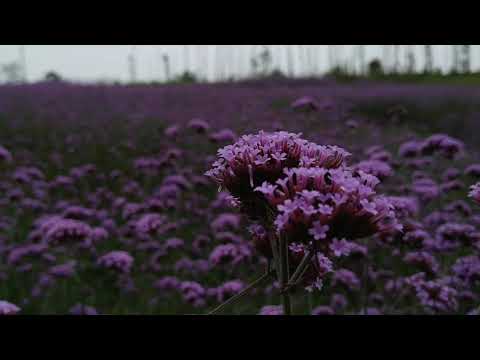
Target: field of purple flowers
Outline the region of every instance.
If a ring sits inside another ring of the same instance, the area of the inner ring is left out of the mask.
[[[287,284],[293,314],[477,314],[480,304],[480,185],[475,186],[480,180],[480,89],[475,87],[384,84],[337,84],[325,81],[265,81],[239,84],[144,86],[93,86],[50,83],[0,87],[0,314],[205,314],[241,291],[267,271],[265,281],[250,290],[246,296],[220,309],[218,314],[282,314],[285,308],[284,288]],[[287,252],[291,262],[271,273],[272,257]],[[284,248],[271,246],[268,239],[272,233],[288,237]]]

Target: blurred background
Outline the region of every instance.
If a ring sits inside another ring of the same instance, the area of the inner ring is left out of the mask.
[[[125,83],[218,82],[242,80],[263,77],[315,78],[330,75],[345,79],[361,77],[390,78],[420,81],[449,80],[457,82],[478,82],[480,76],[476,76],[480,66],[480,47],[476,45],[138,45],[0,45],[0,83],[35,82],[45,80],[65,80],[79,82]]]

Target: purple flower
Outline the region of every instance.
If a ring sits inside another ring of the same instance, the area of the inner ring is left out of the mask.
[[[47,225],[46,224],[47,229],[44,238],[48,244],[58,244],[67,241],[77,241],[79,242],[84,241],[90,237],[92,229],[89,225],[83,222],[75,220],[65,219],[55,219]]]
[[[400,157],[408,158],[417,156],[419,154],[421,145],[422,144],[417,141],[410,141],[403,143],[400,147],[398,152]]]
[[[176,277],[170,276],[165,276],[161,278],[154,282],[153,287],[159,290],[164,291],[172,290],[176,290],[179,288],[180,282]]]
[[[342,294],[333,294],[331,298],[330,304],[331,308],[335,310],[336,311],[340,311],[346,308],[348,304],[348,301],[346,297]]]
[[[244,288],[244,284],[242,281],[238,280],[232,280],[226,282],[220,286],[216,288],[216,294],[217,300],[218,302],[222,302],[226,300],[234,295],[238,293]]]
[[[321,146],[301,139],[300,135],[284,132],[266,133],[262,131],[254,135],[244,135],[235,143],[218,150],[218,160],[214,162],[213,168],[205,174],[214,180],[223,188],[227,189],[240,204],[242,210],[253,219],[264,218],[266,203],[261,192],[268,191],[268,186],[261,187],[265,181],[273,185],[275,181],[285,177],[284,171],[287,167],[304,166],[322,166],[326,168],[332,168],[339,167],[348,154],[345,150],[332,146]],[[266,199],[274,203],[274,193]]]
[[[446,312],[448,313],[457,310],[458,306],[457,295],[457,291],[449,286],[443,285],[435,281],[421,281],[416,287],[416,295],[420,302],[424,307],[427,310],[435,312]]]
[[[9,163],[11,163],[13,160],[13,158],[11,154],[7,149],[2,146],[0,146],[0,162]]]
[[[439,273],[440,266],[434,256],[424,251],[420,251],[418,252],[410,252],[405,255],[403,259],[407,264],[416,266],[420,268],[420,270],[433,274]]]
[[[344,239],[339,240],[335,239],[334,238],[332,242],[330,245],[330,249],[336,257],[346,256],[350,255],[350,254],[352,250],[352,243],[349,242]]]
[[[210,136],[210,140],[217,143],[222,142],[229,142],[234,141],[238,138],[237,137],[236,133],[230,129],[223,129],[221,130],[211,134]]]
[[[353,167],[354,170],[360,170],[366,173],[374,175],[380,179],[384,179],[393,175],[393,171],[389,164],[385,162],[377,160],[365,160],[367,161],[362,161]]]
[[[476,178],[480,178],[480,164],[472,164],[465,168],[464,173],[468,176],[474,177]]]
[[[312,310],[312,315],[334,315],[335,313],[333,309],[329,306],[318,306]]]
[[[140,219],[136,221],[135,225],[135,229],[138,234],[143,236],[148,235],[154,234],[156,232],[165,224],[166,218],[162,215],[154,213],[150,213],[148,214],[144,214]]]
[[[206,291],[203,286],[196,282],[190,281],[181,282],[178,288],[182,295],[184,301],[196,307],[203,307],[205,304]]]
[[[75,273],[76,263],[77,265],[76,261],[72,260],[64,264],[51,267],[48,272],[51,275],[55,277],[62,278],[68,278],[72,277]]]
[[[187,125],[187,127],[194,130],[198,133],[204,133],[208,131],[210,127],[208,123],[205,121],[201,119],[197,118],[190,120]]]
[[[97,264],[102,267],[115,270],[121,273],[130,273],[134,260],[132,256],[128,252],[124,251],[112,251],[102,256],[98,259]]]
[[[284,315],[282,306],[272,305],[267,305],[262,307],[259,313],[259,315],[270,315],[268,316],[275,315]]]
[[[332,280],[335,287],[338,283],[338,285],[342,285],[346,287],[347,289],[351,291],[355,291],[359,289],[360,285],[360,281],[356,275],[356,274],[349,270],[345,269],[339,269],[334,272]]]
[[[308,96],[304,96],[296,100],[291,104],[291,108],[295,110],[310,111],[314,111],[319,110],[319,106],[313,98]]]
[[[238,263],[243,261],[251,256],[251,253],[249,249],[242,245],[226,244],[224,245],[220,245],[213,249],[209,257],[209,261],[210,261],[212,265],[217,266],[226,264],[230,264],[235,265]]]
[[[309,229],[309,233],[313,236],[315,240],[319,240],[327,238],[326,237],[326,235],[329,229],[329,225],[323,225],[319,222],[321,221],[317,221],[313,223],[313,228]]]
[[[475,201],[479,204],[480,204],[480,182],[476,184],[471,186],[470,191],[468,195]]]
[[[211,224],[212,230],[215,232],[219,232],[227,230],[233,230],[237,229],[240,225],[240,219],[239,215],[230,213],[223,213],[218,216]]]
[[[0,303],[0,315],[14,315],[21,311],[21,309],[17,306],[13,304],[6,301],[1,300]]]

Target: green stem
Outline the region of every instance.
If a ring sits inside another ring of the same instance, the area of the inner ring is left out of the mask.
[[[283,291],[286,287],[288,279],[288,246],[284,237],[280,237],[279,240],[280,244],[279,248],[280,252],[280,257],[279,262],[280,268],[280,272],[279,276],[280,280],[280,285],[282,292],[282,299],[283,305],[284,315],[292,315],[291,302],[289,291]]]
[[[308,266],[310,261],[313,256],[314,251],[307,251],[301,261],[294,273],[288,282],[286,289],[290,288],[296,284],[298,279],[300,279],[303,274]]]

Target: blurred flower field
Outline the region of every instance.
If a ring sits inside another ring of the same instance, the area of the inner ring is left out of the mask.
[[[336,164],[316,160],[319,154],[310,155],[313,170],[288,171],[282,181],[321,177],[322,189],[341,178],[347,188],[360,175],[384,200],[363,196],[356,206],[374,215],[390,207],[395,221],[394,232],[384,232],[381,225],[367,231],[356,222],[342,218],[326,229],[322,217],[312,215],[303,221],[313,227],[300,233],[314,241],[329,238],[328,248],[332,261],[323,259],[321,277],[292,288],[292,312],[299,315],[362,314],[477,314],[480,307],[480,186],[480,142],[480,89],[468,86],[358,83],[341,85],[330,81],[268,80],[230,84],[204,84],[153,86],[118,86],[47,83],[0,86],[0,314],[205,314],[238,293],[265,272],[271,248],[261,244],[262,228],[250,221],[261,211],[256,199],[248,210],[235,208],[226,185],[220,191],[212,176],[233,183],[224,173],[210,173],[221,148],[242,140],[245,134],[265,134],[275,141],[297,142],[293,133],[313,144],[340,147],[350,154]],[[279,279],[273,276],[242,299],[222,309],[221,314],[282,314]],[[246,187],[261,187],[256,196],[261,194],[284,217],[274,224],[300,241],[299,221],[286,205],[304,200],[292,196],[290,202],[280,204],[273,189],[280,174],[268,184],[246,182]],[[281,152],[255,159],[258,166],[286,163]],[[326,201],[317,211],[329,216],[332,211]],[[305,251],[293,240],[290,247],[292,254]],[[348,176],[341,171],[344,162],[348,167]],[[313,190],[306,179],[304,189]],[[357,218],[366,214],[358,210]]]

